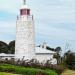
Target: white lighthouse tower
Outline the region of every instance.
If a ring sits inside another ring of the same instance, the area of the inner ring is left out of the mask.
[[[20,16],[17,17],[16,26],[16,39],[15,52],[15,57],[16,59],[20,59],[24,58],[25,60],[29,59],[29,60],[33,58],[34,56],[35,43],[35,39],[34,34],[35,33],[34,28],[34,22],[33,17],[30,13],[30,9],[26,4],[26,0],[24,0],[23,6],[20,8]]]

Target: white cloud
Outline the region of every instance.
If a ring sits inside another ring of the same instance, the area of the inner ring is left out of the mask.
[[[51,38],[57,39],[70,40],[75,40],[75,34],[74,36],[75,31],[68,30],[64,29],[56,28],[44,25],[42,25],[36,28],[37,30],[36,31],[39,35],[44,36],[48,38],[53,37]]]

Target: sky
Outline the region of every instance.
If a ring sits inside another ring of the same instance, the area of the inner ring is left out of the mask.
[[[75,0],[27,0],[27,4],[30,8],[31,10],[31,14],[34,15],[35,25],[35,39],[36,45],[38,45],[42,43],[42,42],[46,42],[49,46],[55,48],[59,46],[62,48],[63,52],[66,52],[65,48],[71,49],[71,50],[75,51]],[[19,10],[23,3],[23,0],[0,0],[0,41],[3,41],[8,43],[12,40],[15,40],[16,38],[16,16],[19,15]]]

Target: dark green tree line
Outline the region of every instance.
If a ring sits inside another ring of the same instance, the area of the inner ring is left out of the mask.
[[[15,41],[12,41],[8,44],[2,41],[0,41],[0,53],[13,54],[14,54],[15,50]]]
[[[70,51],[67,51],[64,55],[64,61],[66,66],[71,69],[75,69],[75,53]]]

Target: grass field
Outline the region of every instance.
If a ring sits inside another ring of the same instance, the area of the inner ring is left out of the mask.
[[[48,69],[44,69],[34,68],[30,67],[32,68],[28,67],[16,66],[8,64],[0,64],[0,75],[15,75],[19,74],[24,75],[42,75],[40,74],[49,75],[58,75],[55,71]],[[10,73],[5,73],[5,72],[9,72]],[[14,73],[16,74],[11,74]],[[2,72],[2,73],[1,74],[1,72]],[[3,72],[4,72],[4,73],[3,74]]]
[[[75,75],[75,70],[66,70],[60,75]]]
[[[10,73],[0,72],[0,75],[17,75],[19,74],[14,74]]]

